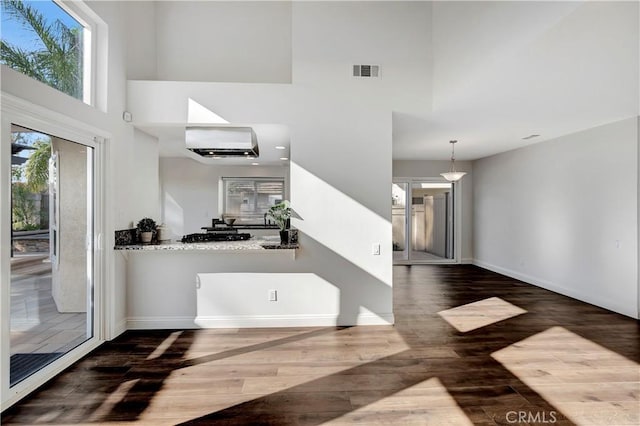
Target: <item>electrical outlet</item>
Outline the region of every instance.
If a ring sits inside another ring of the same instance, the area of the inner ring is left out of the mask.
[[[277,301],[277,290],[272,290],[274,289],[270,290],[269,289],[268,296],[268,300],[271,301]]]
[[[379,255],[382,253],[380,252],[381,248],[380,243],[374,243],[372,246],[372,254],[375,255]]]

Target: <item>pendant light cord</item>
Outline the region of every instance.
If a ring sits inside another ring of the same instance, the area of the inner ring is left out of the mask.
[[[456,171],[455,168],[455,143],[457,143],[457,140],[453,140],[451,141],[450,141],[452,148],[451,161],[450,172],[454,172]]]

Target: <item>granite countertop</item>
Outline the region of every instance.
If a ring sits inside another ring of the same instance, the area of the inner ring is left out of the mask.
[[[267,236],[263,237],[253,237],[249,240],[235,241],[219,241],[192,243],[183,243],[178,241],[172,242],[165,242],[158,244],[148,244],[144,245],[140,244],[132,245],[116,245],[113,249],[119,250],[157,251],[164,250],[171,250],[175,251],[186,250],[203,250],[226,251],[255,251],[295,249],[299,248],[298,244],[281,245],[279,236],[272,237]]]
[[[257,224],[235,224],[231,226],[227,225],[222,225],[215,227],[211,227],[205,226],[201,227],[202,230],[209,231],[221,231],[244,230],[244,229],[251,230],[263,230],[261,229],[270,230],[280,230],[279,226],[274,224],[263,225]]]

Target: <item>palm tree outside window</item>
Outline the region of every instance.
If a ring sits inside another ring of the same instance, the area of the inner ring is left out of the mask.
[[[85,27],[53,1],[41,1],[1,0],[0,12],[2,16],[0,48],[0,62],[21,73],[44,83],[81,101],[87,98],[84,88],[83,56]]]

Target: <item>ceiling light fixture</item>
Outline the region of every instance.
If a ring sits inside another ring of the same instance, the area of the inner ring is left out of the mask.
[[[254,162],[253,161],[252,165],[256,166],[260,164],[256,162]]]
[[[460,180],[467,172],[462,172],[456,171],[455,166],[455,162],[454,147],[458,140],[451,140],[450,143],[452,147],[451,162],[449,172],[440,174],[448,181],[453,182]]]
[[[288,160],[288,157],[280,157],[280,160]]]
[[[286,149],[286,147],[284,146],[278,145],[280,146],[275,146],[275,149],[282,150]]]

